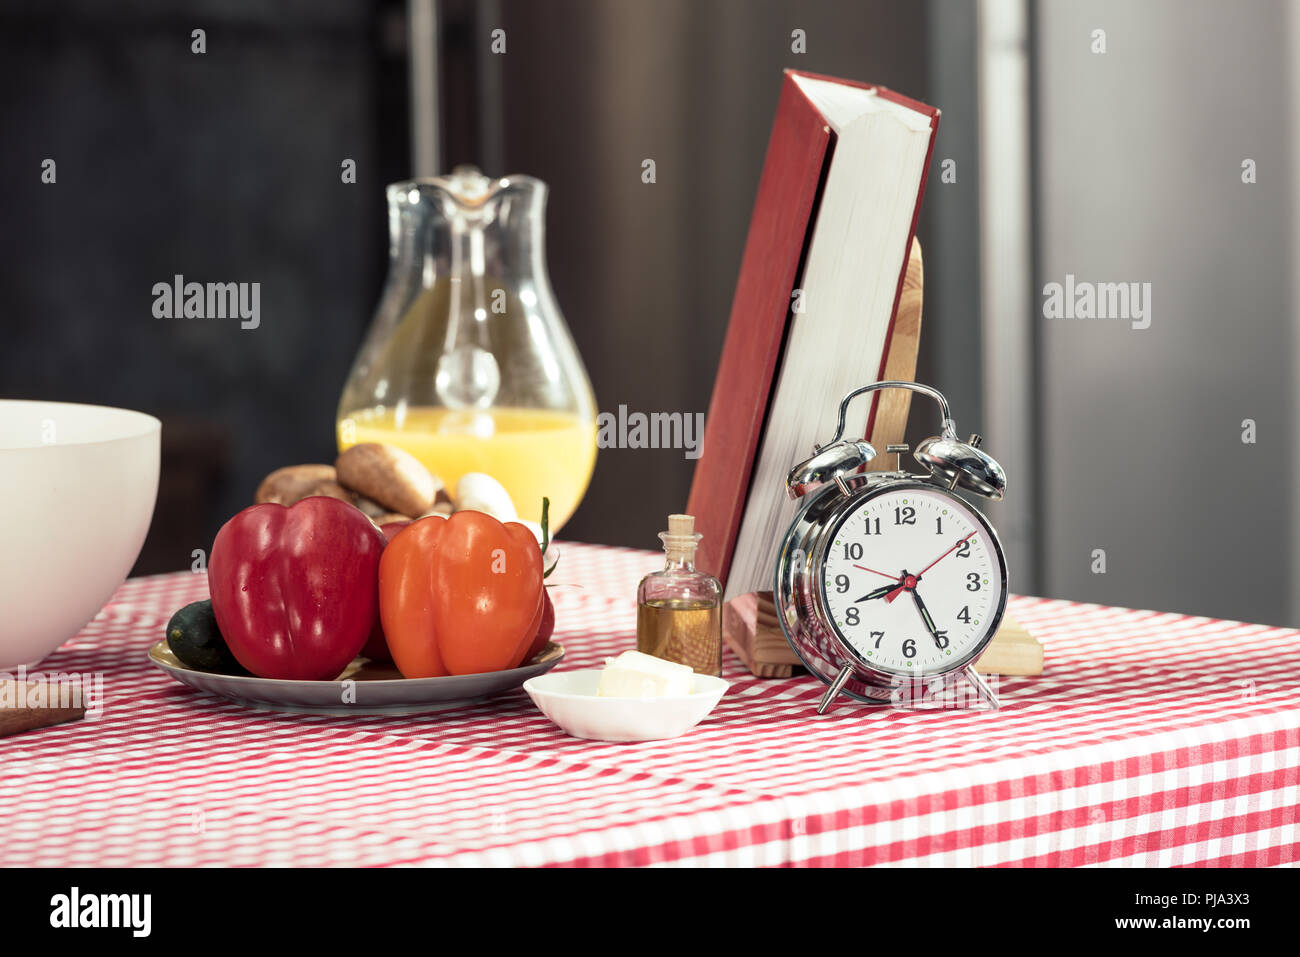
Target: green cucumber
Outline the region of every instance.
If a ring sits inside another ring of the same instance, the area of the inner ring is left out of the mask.
[[[236,674],[248,674],[231,652],[219,630],[210,599],[192,603],[175,612],[167,626],[167,642],[174,655],[186,666],[203,671]]]

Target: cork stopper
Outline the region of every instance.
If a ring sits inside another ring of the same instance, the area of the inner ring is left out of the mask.
[[[673,514],[668,517],[668,530],[659,534],[663,542],[668,560],[689,562],[693,561],[697,545],[702,536],[694,531],[694,517],[686,514]]]

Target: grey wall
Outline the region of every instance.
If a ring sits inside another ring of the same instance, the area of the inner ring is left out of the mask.
[[[937,386],[947,397],[960,426],[966,431],[988,431],[981,419],[982,377],[981,371],[979,182],[980,178],[978,93],[976,52],[977,3],[928,0],[927,9],[930,102],[942,110],[919,231],[925,264],[922,337],[916,380]],[[918,415],[911,416],[909,438],[912,442],[934,434],[937,418],[925,402],[917,403]],[[949,158],[955,162],[955,182],[942,181],[942,163]]]
[[[1078,599],[1267,622],[1286,622],[1293,570],[1288,557],[1295,484],[1288,474],[1293,450],[1290,208],[1294,168],[1287,141],[1296,115],[1288,93],[1288,22],[1282,2],[1227,4],[1203,0],[1141,2],[1039,4],[1037,26],[1038,288],[1071,272],[1082,280],[1151,282],[1153,289],[1153,325],[1141,332],[1122,322],[1039,320],[1042,471],[1040,486],[1045,593]],[[1258,444],[1241,444],[1242,419],[1258,421]],[[1258,184],[1242,185],[1242,159],[1258,162]],[[1108,52],[1090,53],[1090,33],[1105,28]],[[1094,548],[1106,549],[1107,574],[1090,572]]]

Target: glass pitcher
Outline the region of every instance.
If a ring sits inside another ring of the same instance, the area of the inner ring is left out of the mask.
[[[492,180],[472,167],[459,167],[449,176],[389,185],[390,269],[371,327],[343,391],[338,411],[339,450],[364,441],[397,445],[419,458],[454,493],[459,478],[467,472],[487,472],[508,490],[521,519],[540,521],[542,496],[550,497],[550,527],[559,528],[579,505],[593,471],[596,452],[595,405],[591,385],[549,284],[544,247],[545,183],[524,175]]]

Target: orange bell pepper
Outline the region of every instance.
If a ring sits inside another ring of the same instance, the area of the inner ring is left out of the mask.
[[[384,633],[396,668],[407,678],[492,672],[516,667],[522,662],[540,625],[543,609],[543,563],[537,541],[527,527],[517,523],[503,523],[484,513],[463,510],[446,518],[426,517],[399,531],[386,546],[379,564],[379,604]]]

